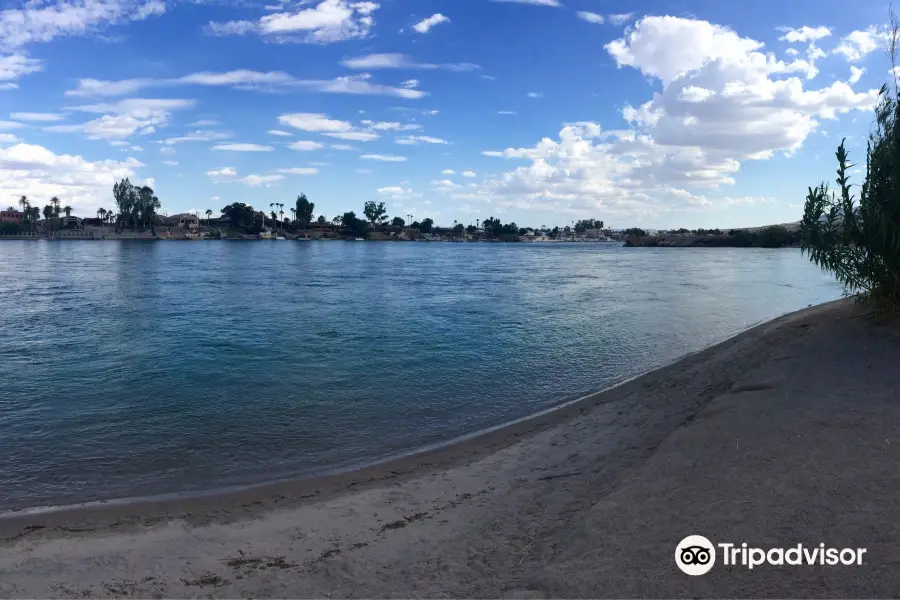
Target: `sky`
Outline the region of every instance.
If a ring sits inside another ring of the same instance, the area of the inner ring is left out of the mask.
[[[879,87],[894,79],[886,52],[888,3],[805,0],[743,2],[631,0],[32,0],[0,5],[0,205],[14,205],[22,194],[41,207],[56,195],[82,217],[113,206],[112,185],[121,178],[152,186],[168,214],[219,209],[235,201],[266,209],[274,201],[290,206],[302,191],[328,219],[372,200],[385,202],[390,216],[432,218],[441,226],[494,217],[524,226],[562,226],[583,218],[597,218],[614,227],[742,227],[797,221],[809,186],[834,179],[834,150],[845,136],[852,160],[862,165]],[[859,166],[851,180],[861,183]]]

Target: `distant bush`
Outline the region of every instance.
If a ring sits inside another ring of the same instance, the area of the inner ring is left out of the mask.
[[[23,230],[21,226],[17,223],[11,222],[0,222],[0,235],[15,235],[21,233]]]
[[[900,108],[895,84],[893,94],[883,85],[876,111],[875,126],[868,139],[865,180],[860,189],[858,202],[851,192],[848,172],[852,167],[843,140],[836,152],[838,196],[824,183],[808,191],[801,227],[801,246],[814,263],[833,274],[844,286],[847,294],[859,294],[861,299],[871,301],[879,310],[893,312],[900,309]],[[891,54],[894,58],[898,39],[898,21],[892,14]]]

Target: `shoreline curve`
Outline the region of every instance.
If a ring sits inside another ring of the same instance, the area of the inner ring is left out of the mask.
[[[682,355],[669,362],[627,377],[609,386],[525,416],[443,441],[367,462],[325,471],[318,475],[287,478],[253,484],[229,486],[196,492],[175,492],[151,496],[101,500],[69,505],[33,507],[0,513],[0,531],[3,538],[11,531],[26,531],[75,523],[89,523],[92,528],[131,522],[136,519],[144,526],[174,519],[192,521],[194,514],[201,513],[221,522],[229,522],[279,507],[284,508],[312,501],[321,501],[348,490],[358,490],[390,480],[411,478],[426,470],[434,470],[472,461],[515,444],[524,438],[561,424],[583,414],[590,408],[609,402],[641,385],[643,379],[664,376],[666,371],[674,371],[683,362],[710,354],[760,329],[777,327],[806,313],[853,301],[845,297],[786,313],[775,318],[754,323],[719,341]]]

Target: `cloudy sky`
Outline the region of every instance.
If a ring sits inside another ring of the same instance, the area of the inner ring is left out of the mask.
[[[847,136],[852,158],[862,162],[877,90],[891,76],[885,51],[887,3],[803,0],[753,2],[620,0],[31,0],[2,3],[0,14],[0,200],[4,207],[25,194],[40,206],[56,195],[82,215],[113,206],[111,185],[122,176],[153,185],[168,213],[219,208],[235,200],[266,207],[272,202],[290,204],[302,190],[327,217],[382,199],[392,215],[432,216],[440,224],[496,217],[526,225],[562,225],[583,217],[599,218],[615,226],[747,226],[798,220],[806,187],[834,177],[834,147]]]

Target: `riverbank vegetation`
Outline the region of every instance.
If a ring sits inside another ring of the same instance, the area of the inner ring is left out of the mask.
[[[724,231],[717,229],[708,230],[704,229],[691,230],[683,229],[662,232],[652,235],[639,228],[626,229],[623,233],[625,237],[625,245],[631,247],[732,247],[747,248],[751,247],[768,248],[777,248],[795,246],[798,242],[798,235],[786,227],[778,225],[755,229],[735,229]]]
[[[883,85],[876,109],[875,122],[867,143],[865,176],[856,196],[849,172],[854,167],[843,140],[835,154],[838,165],[835,190],[824,182],[808,190],[801,227],[801,246],[813,262],[836,277],[844,286],[846,294],[857,294],[861,300],[870,302],[881,312],[895,312],[900,310],[900,98],[896,78],[893,86]],[[893,63],[896,67],[900,22],[892,12],[889,51]]]

